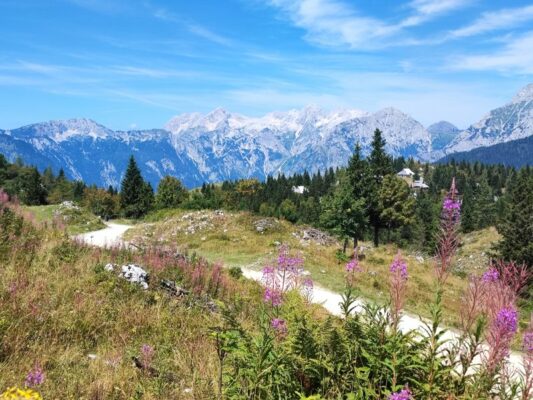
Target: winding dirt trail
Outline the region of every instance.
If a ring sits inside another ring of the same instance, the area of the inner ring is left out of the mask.
[[[75,236],[76,239],[91,245],[99,247],[111,247],[113,246],[127,244],[123,239],[124,233],[133,226],[129,225],[119,224],[113,223],[107,223],[107,228]],[[319,286],[315,285],[312,296],[312,302],[320,305],[333,315],[341,316],[340,304],[342,300],[341,295]],[[417,331],[424,332],[425,325],[425,321],[418,317],[410,315],[404,313],[400,322],[399,327],[402,332]],[[509,357],[509,367],[511,367],[516,371],[523,371],[522,355],[513,351]],[[244,276],[249,279],[256,281],[261,282],[262,272],[245,267],[241,267]],[[449,329],[442,339],[452,342],[459,339],[459,333]],[[363,302],[358,300],[355,311],[362,309]],[[474,363],[482,363],[479,356]]]

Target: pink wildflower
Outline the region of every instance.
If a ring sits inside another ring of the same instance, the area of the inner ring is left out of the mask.
[[[27,377],[26,375],[25,386],[28,387],[35,387],[40,385],[44,383],[45,377],[45,375],[41,367],[37,364],[36,364],[32,370],[28,372]]]
[[[492,267],[484,273],[482,277],[482,281],[486,283],[499,281],[498,280],[500,276],[499,273],[499,272],[496,268]]]
[[[388,397],[388,400],[410,400],[412,399],[412,395],[409,389],[407,388],[405,388],[401,390],[401,391],[393,393]]]
[[[286,335],[288,330],[287,328],[286,321],[282,319],[278,318],[274,318],[271,322],[271,327],[273,328],[277,335],[281,336],[285,336]]]
[[[391,313],[393,328],[396,329],[399,323],[401,311],[403,307],[405,295],[406,284],[408,276],[407,265],[403,259],[400,252],[398,252],[393,261],[390,267],[390,279],[389,286],[391,302]]]

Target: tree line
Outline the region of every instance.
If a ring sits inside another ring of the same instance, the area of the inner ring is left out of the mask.
[[[375,130],[370,153],[365,159],[358,143],[346,167],[311,173],[305,172],[291,176],[281,174],[276,177],[270,176],[263,182],[256,179],[243,179],[215,184],[204,184],[199,188],[187,190],[178,178],[167,176],[160,181],[156,191],[144,179],[132,155],[119,188],[110,187],[106,189],[86,185],[83,181],[69,181],[61,169],[56,176],[49,167],[41,173],[35,167],[25,166],[20,159],[11,164],[0,154],[0,187],[27,205],[52,204],[70,200],[78,202],[105,219],[117,217],[140,218],[152,210],[176,208],[195,209],[224,209],[248,211],[262,216],[283,218],[294,223],[304,223],[326,230],[344,239],[345,249],[351,242],[355,247],[360,240],[372,240],[376,246],[383,242],[394,242],[401,246],[411,246],[430,253],[434,250],[443,196],[454,176],[462,202],[461,230],[465,233],[495,225],[504,238],[498,249],[506,258],[533,264],[533,245],[529,240],[533,235],[533,175],[529,166],[518,170],[512,167],[453,161],[446,164],[423,164],[412,159],[394,158],[387,154],[382,132]],[[415,179],[422,177],[429,188],[415,192],[396,173],[406,167],[415,172]]]

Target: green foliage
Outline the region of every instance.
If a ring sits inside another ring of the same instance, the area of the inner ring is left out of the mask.
[[[384,177],[379,193],[379,209],[381,210],[380,217],[384,224],[389,230],[411,224],[413,222],[415,201],[407,184],[402,180],[393,175],[388,175]]]
[[[503,257],[509,260],[513,260],[520,263],[525,263],[531,268],[533,264],[533,176],[529,168],[520,170],[507,195],[507,207],[504,220],[498,226],[498,230],[503,237],[498,249]]]
[[[120,199],[120,205],[122,212],[125,217],[129,217],[138,218],[146,214],[150,209],[153,203],[153,190],[149,183],[145,182],[133,156],[131,156],[129,162],[124,178],[121,184]]]
[[[280,205],[279,210],[280,216],[291,222],[296,222],[298,218],[298,215],[296,205],[289,199],[285,199]]]
[[[119,214],[120,204],[119,196],[111,193],[102,189],[92,187],[84,189],[84,204],[92,213],[101,217],[106,220],[115,217]]]
[[[155,206],[160,209],[165,208],[176,208],[182,205],[188,198],[188,192],[179,179],[170,176],[166,176],[158,183],[157,193],[155,197]]]

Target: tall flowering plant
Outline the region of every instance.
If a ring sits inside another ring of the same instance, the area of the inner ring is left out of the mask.
[[[458,244],[458,232],[460,221],[460,215],[461,203],[457,197],[457,192],[455,182],[455,178],[453,178],[450,188],[443,202],[441,217],[440,232],[438,237],[436,270],[438,282],[440,285],[444,284],[451,270],[451,262],[457,250]]]
[[[389,270],[390,274],[389,282],[389,286],[391,302],[391,313],[393,328],[396,330],[398,326],[401,315],[401,311],[404,305],[406,285],[408,279],[407,262],[402,258],[400,250],[398,252],[390,266]]]
[[[528,328],[523,334],[522,343],[523,358],[524,374],[523,385],[521,399],[526,400],[533,398],[533,318],[532,318]]]
[[[271,327],[278,338],[282,338],[286,335],[288,328],[285,320],[279,318],[279,308],[283,303],[285,295],[289,290],[299,290],[302,295],[308,300],[311,298],[313,289],[313,281],[304,275],[303,258],[291,255],[287,246],[281,246],[275,264],[266,266],[262,269],[262,282],[264,286],[264,291],[263,298],[264,302],[272,308],[274,316],[271,320]]]

